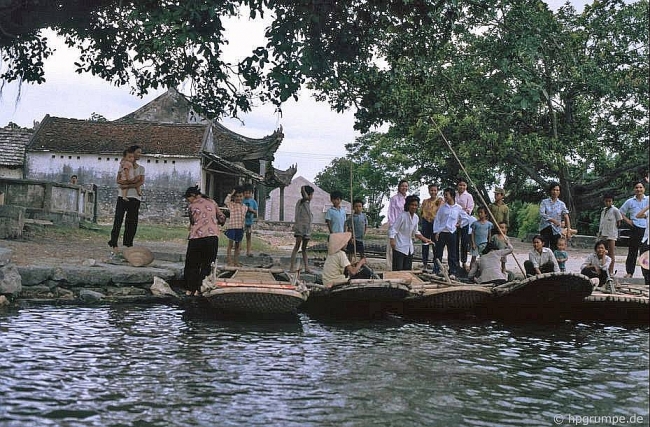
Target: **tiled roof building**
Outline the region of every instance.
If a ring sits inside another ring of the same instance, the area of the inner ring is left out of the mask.
[[[0,128],[0,177],[13,178],[19,179],[23,177],[23,169],[25,154],[25,148],[32,134],[29,130],[9,126],[4,128]]]

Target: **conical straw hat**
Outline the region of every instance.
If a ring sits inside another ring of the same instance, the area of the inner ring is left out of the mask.
[[[124,257],[132,266],[136,267],[145,266],[151,263],[154,259],[153,253],[147,248],[142,246],[125,247],[122,252]]]
[[[328,247],[328,254],[333,254],[342,249],[346,246],[349,241],[351,237],[351,232],[344,232],[342,233],[333,233],[329,236]]]
[[[644,269],[648,270],[649,268],[650,256],[649,251],[645,251],[645,252],[641,254],[638,258],[638,262],[640,266]]]

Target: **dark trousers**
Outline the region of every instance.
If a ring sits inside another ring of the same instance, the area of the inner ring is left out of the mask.
[[[539,269],[541,273],[549,273],[554,272],[554,265],[552,262],[548,262],[539,266]],[[524,267],[527,275],[533,275],[533,276],[537,274],[534,268],[533,264],[530,260],[526,260],[524,263]]]
[[[421,225],[421,233],[425,238],[431,239],[433,235],[433,222],[425,221],[427,220],[422,220]],[[422,262],[424,266],[428,265],[429,255],[429,249],[430,249],[428,244],[422,244]],[[434,264],[435,262],[435,252],[434,254]]]
[[[363,241],[359,240],[355,240],[354,246],[352,242],[348,242],[346,249],[346,253],[350,255],[354,255],[355,245],[356,247],[356,254],[358,254],[360,258],[366,257],[365,256],[365,250]]]
[[[436,258],[442,262],[443,253],[445,247],[447,248],[448,256],[449,273],[456,275],[460,268],[458,260],[457,243],[457,233],[441,232],[435,245],[436,253]],[[434,265],[434,270],[438,273],[438,267]]]
[[[560,234],[554,234],[553,229],[550,225],[540,231],[540,235],[544,238],[544,246],[549,248],[554,251],[557,249],[557,242],[561,236]]]
[[[393,250],[392,259],[392,271],[397,271],[412,270],[412,264],[413,254],[408,255],[400,252],[396,250]]]
[[[218,245],[218,236],[207,237],[194,239],[189,239],[186,254],[184,274],[187,289],[191,291],[199,291],[204,278],[210,274],[212,263],[217,259]]]
[[[469,225],[458,228],[460,236],[457,239],[457,243],[459,247],[458,254],[460,260],[464,265],[467,261],[470,243],[469,232]]]
[[[627,256],[625,266],[626,264],[626,273],[632,275],[634,272],[636,265],[640,247],[641,247],[641,241],[645,232],[645,229],[635,225],[631,230],[629,237],[628,255]]]
[[[581,274],[582,274],[590,278],[599,278],[599,286],[604,285],[610,277],[609,275],[609,271],[605,269],[601,269],[599,274],[594,267],[586,267],[581,270]]]
[[[125,221],[123,240],[123,246],[128,247],[133,246],[133,241],[137,230],[140,200],[133,198],[126,200],[118,196],[116,206],[113,227],[111,233],[111,238],[108,243],[111,248],[117,247],[120,233],[123,221]],[[124,219],[126,213],[126,219]]]

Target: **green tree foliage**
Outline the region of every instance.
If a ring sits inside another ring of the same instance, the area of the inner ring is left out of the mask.
[[[553,13],[543,1],[494,0],[481,2],[481,9],[472,2],[455,2],[459,12],[450,31],[449,42],[436,29],[396,30],[393,36],[376,43],[383,63],[361,65],[362,72],[340,78],[341,85],[319,86],[337,106],[345,100],[358,106],[357,125],[362,131],[383,123],[390,123],[389,135],[402,135],[395,139],[395,148],[408,155],[401,167],[416,167],[419,178],[445,181],[461,174],[458,163],[451,153],[452,148],[469,172],[480,195],[487,199],[487,187],[504,181],[510,198],[538,203],[552,179],[560,182],[563,196],[577,225],[590,223],[588,211],[600,208],[600,194],[608,190],[618,195],[629,193],[630,180],[646,175],[648,153],[648,2],[643,0],[628,4],[619,0],[596,1],[579,14],[569,5]],[[350,90],[351,79],[356,91]]]
[[[106,122],[107,120],[104,116],[98,113],[94,112],[91,114],[91,118],[90,116],[89,121],[102,122]]]

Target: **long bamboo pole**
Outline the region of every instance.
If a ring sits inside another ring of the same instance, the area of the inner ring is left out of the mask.
[[[433,117],[429,117],[432,123],[444,141],[465,175],[469,183],[476,191],[477,195],[481,201],[482,204],[486,207],[488,215],[490,216],[492,222],[496,224],[496,220],[490,209],[489,210],[488,205],[481,195],[466,169],[448,140],[447,139]],[[524,276],[525,278],[525,271],[517,259],[513,251],[512,255],[515,262]],[[499,232],[507,241],[509,240],[507,236],[505,236],[497,224],[497,228]]]

